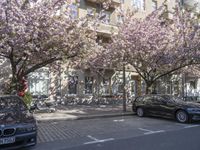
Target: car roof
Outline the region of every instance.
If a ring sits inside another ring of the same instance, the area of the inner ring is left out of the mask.
[[[19,99],[19,96],[15,95],[0,95],[0,98],[5,98],[14,97],[18,97]]]
[[[174,95],[166,94],[146,94],[148,95],[139,96],[139,97],[152,96],[172,96]]]
[[[146,94],[148,95],[144,95],[136,97],[136,99],[139,98],[144,98],[150,96],[150,97],[153,96],[161,96],[159,97],[168,96],[172,96],[174,95],[164,94]]]

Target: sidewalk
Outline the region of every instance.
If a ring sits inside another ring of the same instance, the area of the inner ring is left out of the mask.
[[[59,106],[59,107],[56,111],[51,113],[47,113],[43,112],[44,113],[38,112],[37,111],[34,115],[38,122],[48,121],[63,120],[74,120],[87,119],[96,118],[107,117],[111,117],[127,115],[133,115],[133,113],[131,109],[131,105],[127,105],[127,111],[125,112],[123,112],[123,106],[121,105],[73,105],[69,106]]]

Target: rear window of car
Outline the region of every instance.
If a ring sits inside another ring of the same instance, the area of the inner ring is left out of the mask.
[[[153,98],[149,96],[143,96],[136,98],[135,102],[136,101],[149,101]]]
[[[143,99],[143,97],[138,97],[133,101],[137,102],[135,101],[142,101]]]
[[[165,100],[163,101],[172,102],[176,102],[183,101],[179,98],[174,96],[168,95],[164,95],[161,97]]]
[[[0,111],[9,110],[26,110],[27,108],[23,101],[18,97],[16,96],[17,97],[13,96],[12,96],[10,97],[0,97]]]

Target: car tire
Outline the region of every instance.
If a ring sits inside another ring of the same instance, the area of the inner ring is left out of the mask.
[[[178,110],[176,113],[176,120],[181,123],[187,123],[189,121],[189,117],[187,113],[183,110]]]
[[[136,110],[136,112],[137,116],[142,117],[144,116],[144,109],[140,107],[139,106]]]

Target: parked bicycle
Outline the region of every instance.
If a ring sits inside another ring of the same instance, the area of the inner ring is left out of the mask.
[[[52,113],[56,111],[57,104],[56,101],[52,100],[50,100],[46,97],[42,96],[37,96],[34,100],[33,98],[33,102],[32,106],[36,108],[37,110],[41,112],[45,112]]]

